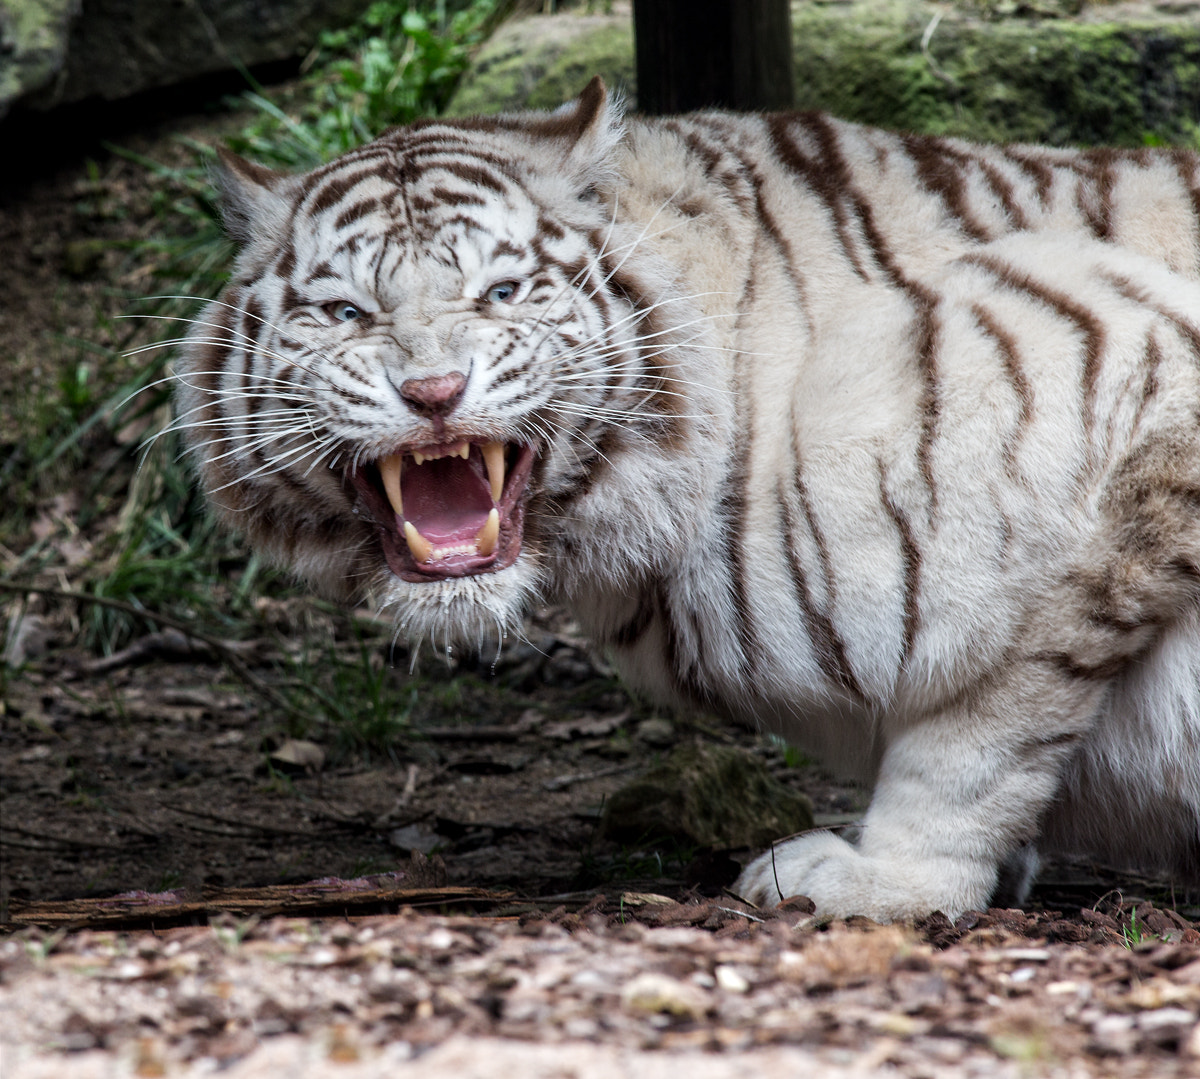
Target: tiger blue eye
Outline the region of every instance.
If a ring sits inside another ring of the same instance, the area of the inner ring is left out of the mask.
[[[508,302],[515,296],[518,287],[516,282],[503,282],[492,286],[486,294],[486,298],[489,302],[498,303],[504,303]]]
[[[325,306],[325,309],[330,316],[338,321],[347,322],[357,319],[362,316],[360,310],[349,302],[340,301]]]

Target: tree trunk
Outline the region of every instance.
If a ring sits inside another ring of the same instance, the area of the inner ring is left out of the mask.
[[[648,114],[669,114],[710,107],[756,110],[791,108],[794,98],[790,11],[788,0],[634,0],[638,110]]]

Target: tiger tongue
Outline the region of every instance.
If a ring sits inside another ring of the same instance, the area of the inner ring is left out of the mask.
[[[410,462],[404,469],[401,482],[404,516],[424,538],[437,548],[474,543],[482,527],[486,524],[493,505],[489,486],[473,453],[472,459],[466,461],[455,455],[426,461],[419,465]]]

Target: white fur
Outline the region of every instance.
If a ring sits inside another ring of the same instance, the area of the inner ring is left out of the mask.
[[[985,905],[1008,865],[1033,865],[1032,841],[1183,871],[1200,848],[1200,588],[1170,567],[1200,560],[1200,522],[1181,511],[1178,492],[1200,482],[1200,235],[1182,162],[1152,155],[1111,162],[1111,206],[1072,151],[981,148],[950,142],[971,221],[923,181],[916,161],[897,137],[847,124],[708,114],[676,122],[626,120],[592,88],[555,117],[511,117],[467,135],[484,153],[511,161],[512,190],[476,189],[449,165],[425,173],[415,191],[470,195],[477,224],[408,245],[378,208],[377,242],[341,255],[317,300],[349,299],[371,314],[378,332],[357,339],[283,307],[283,282],[266,273],[253,288],[271,321],[268,347],[229,340],[221,390],[196,385],[208,356],[198,330],[181,399],[186,419],[222,395],[228,442],[268,451],[267,475],[230,480],[203,428],[190,433],[205,481],[217,501],[230,491],[230,518],[333,595],[371,586],[403,634],[439,648],[503,640],[535,598],[566,601],[637,689],[681,707],[705,707],[775,730],[877,786],[857,844],[824,833],[792,839],[749,865],[737,889],[759,903],[803,891],[822,913],[892,918]],[[512,567],[482,576],[410,585],[383,569],[337,470],[433,437],[392,391],[402,378],[457,370],[472,374],[452,421],[489,438],[541,440],[525,549]],[[249,240],[237,272],[255,274],[293,242],[298,276],[338,248],[335,213],[304,202],[289,241],[280,208],[298,189],[245,169],[226,183]],[[537,243],[563,278],[554,297],[498,320],[470,306],[491,281],[538,275]],[[294,510],[270,486],[270,470],[304,476],[311,522],[345,521],[345,534],[320,544],[284,521]],[[251,417],[236,396],[245,370],[306,417],[302,433]],[[803,179],[804,161],[839,157],[841,185],[833,194]],[[403,131],[347,158],[346,172],[406,151]],[[361,178],[345,200],[388,197],[391,179]],[[650,409],[655,385],[680,402],[670,422]],[[289,367],[285,336],[301,336],[308,352]],[[514,363],[530,404],[508,403]],[[451,123],[427,129],[456,146],[464,138]],[[1097,206],[1107,213],[1108,242],[1095,240]],[[545,326],[586,342],[568,349]],[[548,213],[563,231],[538,235]]]

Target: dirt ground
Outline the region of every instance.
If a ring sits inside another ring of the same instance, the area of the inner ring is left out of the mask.
[[[222,1074],[248,1076],[500,1075],[556,1076],[769,1075],[1192,1076],[1200,1073],[1200,912],[1159,886],[1091,865],[1048,866],[1026,912],[997,910],[897,927],[813,920],[804,900],[755,911],[725,892],[745,851],[709,851],[686,843],[630,844],[603,838],[598,825],[605,799],[654,760],[695,739],[739,747],[763,762],[778,780],[811,796],[818,824],[840,825],[862,810],[865,798],[768,741],[700,717],[663,717],[629,699],[559,612],[543,612],[495,662],[423,663],[408,721],[382,750],[279,710],[301,638],[344,658],[361,648],[356,623],[284,592],[260,604],[258,640],[203,641],[148,626],[112,658],[79,646],[85,604],[32,592],[4,609],[20,630],[24,663],[6,676],[0,721],[0,1069],[5,1079]],[[122,246],[153,231],[153,189],[138,166],[115,156],[34,175],[0,193],[1,476],[30,467],[19,408],[59,382],[67,338],[111,346],[122,332],[112,320],[141,281]],[[60,547],[61,562],[36,583],[67,592],[97,536],[72,527],[85,494],[65,475],[22,533],[0,537],[3,573],[14,574],[39,528]],[[407,655],[372,630],[370,664],[397,691],[410,685]],[[139,151],[180,154],[160,137],[181,130],[210,134],[224,122],[207,117],[131,138]]]

